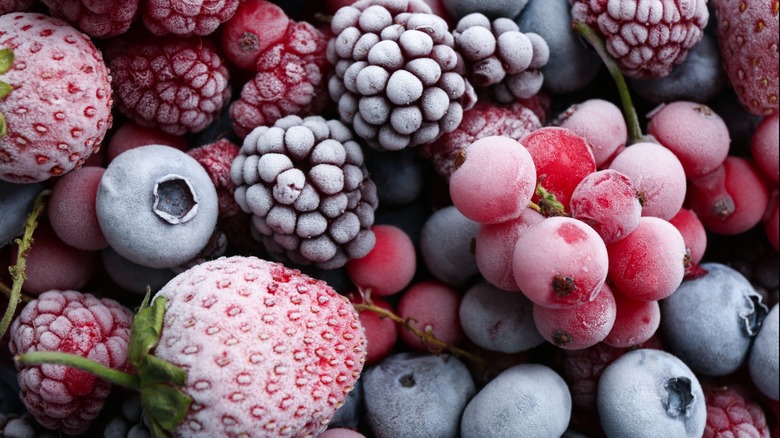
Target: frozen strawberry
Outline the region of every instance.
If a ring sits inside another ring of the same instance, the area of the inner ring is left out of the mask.
[[[755,115],[768,114],[778,111],[778,75],[779,69],[777,60],[779,31],[778,2],[774,0],[739,1],[733,0],[714,0],[718,35],[724,67],[730,82],[744,108]]]
[[[144,0],[145,6],[143,16],[143,21],[147,28],[156,35],[174,34],[181,36],[203,36],[211,34],[218,28],[220,24],[230,19],[236,11],[240,0]]]
[[[75,291],[50,291],[42,294],[35,300],[26,305],[19,316],[11,325],[9,348],[13,355],[36,351],[55,351],[82,356],[119,371],[127,371],[129,366],[127,352],[133,313],[115,301]],[[41,425],[73,436],[84,432],[100,412],[111,389],[110,384],[84,371],[52,364],[31,366],[19,369],[18,378],[22,398],[27,408]]]
[[[111,107],[112,103],[110,77],[102,56],[87,36],[60,20],[36,13],[11,13],[0,17],[0,97],[0,127],[0,179],[16,183],[38,182],[63,174],[81,165],[99,146],[112,122]]]
[[[106,38],[126,33],[139,13],[139,0],[105,0],[101,1],[89,0],[41,0],[49,9],[49,14],[54,17],[62,19],[72,24],[83,32],[93,37],[100,38]]]

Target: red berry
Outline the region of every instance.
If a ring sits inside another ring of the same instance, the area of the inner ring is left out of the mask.
[[[98,186],[105,171],[102,167],[86,166],[69,173],[58,179],[53,187],[48,204],[48,217],[52,228],[60,239],[66,244],[78,249],[92,251],[104,249],[109,245],[100,227],[97,216],[95,203]]]
[[[424,281],[413,285],[403,293],[397,307],[398,315],[420,331],[424,332],[449,345],[457,345],[464,337],[459,318],[459,308],[461,300],[461,294],[453,288],[439,281]],[[427,344],[411,331],[401,328],[398,333],[402,341],[411,349],[422,352],[436,351],[436,345]]]
[[[188,147],[185,137],[171,134],[163,131],[156,127],[142,126],[131,120],[127,120],[112,133],[106,152],[109,164],[118,155],[123,152],[136,147],[148,145],[164,145],[173,147],[182,151],[186,151]]]
[[[707,421],[704,433],[704,438],[710,438],[730,436],[749,436],[763,438],[769,438],[770,436],[765,414],[758,402],[750,396],[748,390],[738,385],[718,386],[711,384],[704,384],[702,387],[707,407]]]
[[[597,167],[600,167],[615,155],[617,151],[624,147],[628,136],[626,123],[620,108],[613,103],[602,99],[591,99],[573,105],[560,116],[560,126],[571,130],[585,139],[590,147]]]
[[[607,244],[622,239],[633,231],[638,225],[642,210],[642,206],[639,197],[638,191],[629,178],[619,172],[610,169],[606,169],[592,173],[581,180],[572,194],[570,202],[570,209],[573,218],[583,221],[595,229]]]
[[[145,0],[145,4],[143,16],[143,21],[147,28],[155,35],[175,34],[181,36],[203,36],[211,34],[218,28],[220,24],[230,19],[236,11],[240,0]]]
[[[240,4],[234,16],[224,24],[221,39],[222,47],[226,57],[239,67],[248,70],[255,70],[259,57],[271,46],[284,42],[291,20],[279,6],[264,0],[247,0]]]
[[[405,288],[411,281],[416,271],[416,254],[414,245],[410,237],[401,229],[392,225],[375,225],[371,228],[376,238],[376,242],[367,255],[361,258],[351,259],[346,264],[347,273],[354,284],[365,290],[370,289],[372,296],[383,296],[395,294]]]
[[[776,113],[766,117],[758,124],[753,133],[751,140],[751,153],[754,161],[761,171],[764,176],[776,184],[780,183],[780,141],[780,113]]]
[[[139,13],[139,0],[104,0],[100,1],[88,0],[41,0],[49,9],[49,15],[67,21],[91,37],[104,38],[116,36],[127,32]]]
[[[687,251],[690,256],[691,263],[698,264],[702,259],[707,246],[707,235],[704,226],[699,219],[695,212],[689,209],[682,208],[669,222],[676,227],[683,237]]]
[[[398,338],[398,326],[394,321],[369,310],[363,310],[359,312],[359,319],[365,331],[367,341],[365,366],[370,366],[379,363],[390,354],[395,345]],[[390,312],[394,312],[392,305],[388,302],[378,297],[371,297],[372,304]],[[360,294],[354,293],[349,296],[353,304],[362,304],[364,301]]]
[[[188,154],[201,164],[209,175],[217,191],[219,207],[219,220],[242,213],[241,208],[235,200],[234,192],[236,187],[231,178],[230,172],[233,161],[239,154],[240,148],[229,140],[225,139],[221,139],[216,142],[201,146],[187,151]]]
[[[613,287],[613,293],[616,306],[616,317],[612,329],[602,342],[607,345],[620,348],[634,347],[647,341],[655,334],[660,324],[660,307],[657,300],[643,301],[630,298]]]

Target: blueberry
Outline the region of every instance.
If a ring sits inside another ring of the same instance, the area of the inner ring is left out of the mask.
[[[28,214],[32,208],[34,199],[39,192],[44,188],[43,184],[38,183],[30,184],[17,184],[4,181],[0,181],[0,247],[4,246],[23,233],[24,229],[24,223]]]
[[[363,414],[363,397],[362,380],[358,379],[353,389],[347,396],[345,403],[336,411],[329,424],[328,428],[342,428],[357,429],[360,423],[360,420]]]
[[[472,13],[481,13],[490,18],[514,18],[521,13],[529,0],[498,0],[489,2],[478,0],[442,0],[444,7],[451,17],[456,21],[465,16]]]
[[[479,273],[473,248],[479,224],[467,218],[455,206],[451,205],[435,211],[426,221],[420,236],[420,249],[424,262],[433,276],[446,283],[453,286],[462,286]]]
[[[180,265],[192,259],[205,247],[215,230],[218,212],[218,203],[216,190],[208,174],[196,160],[180,150],[168,146],[150,145],[132,149],[118,155],[108,166],[99,185],[96,200],[96,208],[100,227],[111,247],[124,257],[137,264],[155,268],[168,268]]]
[[[366,147],[364,151],[366,166],[376,186],[378,199],[381,205],[401,205],[410,203],[418,197],[422,191],[427,163],[415,149],[404,149],[400,151],[381,151]]]
[[[677,357],[662,350],[648,349],[636,349],[626,353],[606,367],[599,380],[597,392],[597,403],[600,420],[605,434],[611,438],[631,437],[629,438],[686,437],[697,438],[703,436],[707,418],[707,412],[703,393],[698,379],[687,365]]]
[[[517,19],[521,32],[532,32],[542,36],[549,48],[549,59],[541,71],[544,77],[544,88],[554,93],[567,93],[582,89],[594,79],[602,64],[595,51],[589,51],[584,44],[571,28],[572,19],[568,0],[530,0]]]
[[[722,376],[735,372],[746,359],[754,335],[766,310],[759,295],[745,277],[737,271],[725,265],[717,263],[705,263],[700,266],[708,273],[701,277],[684,281],[672,295],[660,301],[661,318],[660,329],[668,343],[669,351],[679,357],[695,372],[710,376]]]
[[[466,366],[457,358],[446,355],[400,353],[388,357],[378,364],[365,372],[362,378],[368,423],[377,438],[389,438],[415,436],[446,437],[457,436],[461,414],[468,401],[475,394],[475,384]]]
[[[748,362],[749,369],[752,380],[758,389],[768,397],[774,400],[780,399],[780,385],[778,381],[780,374],[780,312],[776,303],[764,320],[752,347]]]
[[[475,395],[464,410],[461,425],[461,438],[506,437],[537,437],[541,438],[561,436],[567,428],[571,415],[572,401],[568,387],[563,379],[551,368],[538,364],[520,364],[507,369],[499,374]]]
[[[533,308],[532,302],[521,293],[504,291],[486,282],[481,282],[468,289],[463,297],[459,311],[461,325],[467,337],[480,347],[493,351],[508,353],[514,353],[527,350],[544,343],[545,340],[536,328],[532,312]]]

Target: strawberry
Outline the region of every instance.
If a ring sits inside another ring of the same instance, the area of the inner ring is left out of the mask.
[[[110,76],[101,54],[87,36],[59,19],[35,13],[12,13],[0,16],[0,111],[0,179],[16,183],[40,182],[65,173],[82,165],[89,156],[98,149],[112,121],[111,110],[112,105]]]
[[[779,28],[778,12],[780,4],[777,0],[714,0],[717,29],[722,58],[728,78],[740,101],[747,111],[757,115],[767,115],[778,111],[778,50]]]

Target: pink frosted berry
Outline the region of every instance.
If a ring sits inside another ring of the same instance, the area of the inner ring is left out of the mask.
[[[176,135],[201,131],[210,124],[228,102],[230,95],[228,70],[222,58],[209,41],[198,37],[185,38],[168,36],[163,38],[146,38],[139,40],[125,38],[114,40],[107,52],[114,88],[119,110],[140,125],[156,127],[165,132]]]
[[[370,290],[372,295],[381,296],[391,295],[401,291],[410,283],[415,274],[417,265],[415,247],[410,237],[401,229],[392,225],[374,225],[371,229],[377,239],[374,246],[364,257],[350,259],[346,265],[347,273],[353,283],[364,290]]]
[[[647,133],[652,136],[677,156],[684,169],[687,178],[694,179],[711,172],[721,164],[728,154],[731,142],[728,129],[722,118],[709,107],[700,103],[683,101],[677,101],[662,105],[648,115]]]
[[[240,3],[235,15],[224,24],[221,35],[221,44],[226,57],[239,67],[248,70],[254,70],[259,57],[271,46],[283,42],[291,21],[282,8],[266,0],[246,0]]]
[[[597,167],[600,167],[618,152],[626,143],[628,135],[626,123],[620,108],[612,102],[601,99],[590,99],[571,106],[559,116],[559,126],[573,131],[585,139],[590,147]]]
[[[98,221],[95,204],[98,186],[105,171],[103,167],[86,166],[69,173],[58,179],[53,187],[48,204],[48,217],[53,230],[64,243],[78,249],[93,251],[103,249],[109,246],[108,242],[103,234]]]
[[[0,16],[0,48],[12,49],[14,60],[9,70],[2,74],[2,80],[13,88],[0,102],[0,113],[5,119],[7,131],[0,139],[0,179],[15,183],[39,182],[65,173],[81,165],[99,146],[112,122],[112,93],[109,73],[102,56],[87,36],[60,20],[37,13],[13,13]]]
[[[439,281],[425,281],[414,284],[403,293],[397,307],[398,316],[409,321],[412,326],[450,345],[457,345],[464,337],[459,318],[459,308],[462,296],[457,290]],[[399,331],[399,338],[411,349],[422,352],[429,352],[434,346],[427,344],[410,330],[403,329]]]
[[[680,160],[668,149],[656,143],[640,142],[632,145],[619,153],[608,167],[629,177],[639,191],[643,201],[642,216],[653,216],[668,220],[674,216],[682,206],[686,195],[686,175]]]
[[[367,367],[378,363],[391,354],[398,338],[398,325],[392,320],[379,314],[369,310],[359,311],[359,317],[361,324],[364,328],[367,341],[365,366]],[[372,295],[371,303],[387,311],[395,313],[393,307],[388,301]],[[349,295],[350,299],[353,304],[361,304],[365,302],[360,294],[355,293]]]
[[[464,216],[478,223],[498,223],[517,218],[528,205],[534,192],[536,181],[536,173],[531,155],[521,144],[511,138],[499,136],[491,136],[479,139],[462,151],[450,180],[449,191],[455,206]]]
[[[628,177],[609,168],[592,173],[581,180],[572,194],[570,205],[571,214],[573,218],[583,221],[594,228],[607,244],[621,239],[633,231],[638,225],[642,211],[642,207],[637,189]]]
[[[642,217],[638,227],[622,240],[607,245],[609,256],[609,278],[618,291],[634,299],[647,301],[663,299],[672,294],[681,284],[685,271],[690,262],[690,258],[687,254],[683,237],[677,229],[667,221],[656,217]]]
[[[354,385],[363,368],[366,351],[366,339],[356,311],[347,300],[326,284],[280,264],[252,257],[235,256],[202,263],[177,276],[159,291],[156,297],[164,297],[167,301],[160,339],[153,354],[187,370],[187,379],[183,390],[194,402],[183,420],[172,433],[176,436],[315,436],[323,431]]]
[[[539,305],[552,308],[573,308],[595,299],[606,279],[609,265],[606,246],[596,231],[581,221],[566,217],[557,216],[547,218],[526,230],[517,241],[513,255],[513,270],[516,282],[520,289],[530,300]]]
[[[48,7],[50,15],[64,20],[72,24],[86,34],[98,38],[107,38],[126,33],[139,13],[139,0],[42,0],[41,2]]]
[[[231,178],[231,169],[233,161],[239,154],[240,148],[228,139],[221,139],[212,143],[188,150],[187,153],[202,165],[211,179],[217,191],[219,211],[218,219],[221,220],[242,213],[241,208],[235,200],[234,192],[236,187]]]
[[[764,118],[755,129],[751,139],[751,153],[754,161],[765,177],[776,184],[780,183],[780,150],[780,113],[777,112]]]
[[[114,130],[106,149],[106,158],[109,163],[118,155],[123,152],[136,147],[150,145],[164,145],[173,147],[182,151],[186,151],[188,147],[186,138],[181,136],[175,135],[165,132],[158,128],[154,127],[142,126],[131,120],[127,120]]]
[[[143,21],[147,28],[155,35],[175,34],[181,36],[203,36],[212,34],[221,24],[232,17],[239,5],[239,0],[144,0],[144,6]]]
[[[608,335],[615,321],[616,313],[615,299],[608,286],[604,284],[599,292],[593,300],[572,309],[560,309],[550,308],[534,304],[533,309],[534,322],[541,335],[550,343],[564,349],[577,350],[587,348],[601,341]]]
[[[71,290],[44,292],[25,306],[10,328],[10,338],[8,346],[12,355],[36,351],[55,351],[82,356],[119,371],[130,371],[127,353],[133,315],[130,310],[115,301]],[[89,373],[62,365],[46,364],[19,368],[18,379],[21,390],[21,398],[38,423],[49,429],[60,431],[69,435],[77,435],[86,431],[90,424],[101,412],[111,389],[111,384]]]
[[[616,317],[612,329],[603,341],[607,345],[619,348],[627,348],[636,346],[649,340],[656,332],[660,324],[660,306],[657,300],[646,301],[633,299],[618,291],[613,289],[616,306]]]
[[[703,224],[699,219],[695,212],[686,208],[682,208],[669,222],[676,227],[681,234],[685,242],[686,248],[690,257],[691,263],[698,264],[702,259],[707,246],[707,234]]]

